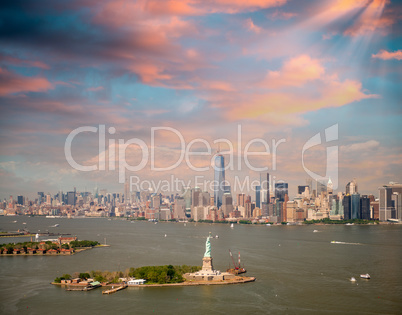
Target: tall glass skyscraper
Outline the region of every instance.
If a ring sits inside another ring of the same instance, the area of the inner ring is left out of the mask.
[[[223,196],[225,192],[225,179],[224,158],[222,155],[218,154],[215,158],[214,173],[214,202],[216,207],[219,208],[222,204]]]
[[[359,214],[360,210],[360,194],[352,194],[351,197],[351,219],[356,219],[360,218]]]

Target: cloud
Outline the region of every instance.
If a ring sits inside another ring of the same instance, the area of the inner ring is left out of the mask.
[[[50,66],[41,61],[35,60],[28,60],[1,54],[0,55],[0,61],[3,61],[7,63],[7,64],[11,64],[23,67],[34,67],[43,69],[47,70],[50,69]]]
[[[332,32],[343,33],[343,35],[353,37],[364,36],[368,36],[374,33],[385,35],[389,32],[390,28],[398,19],[394,13],[386,11],[386,7],[390,4],[390,0],[339,0],[337,1],[331,1],[321,9],[312,15],[310,19],[305,22],[304,25],[315,29],[319,27],[323,28],[327,27]]]
[[[23,76],[18,74],[14,72],[11,72],[4,68],[0,68],[0,96],[21,92],[41,92],[46,91],[53,88],[53,85],[44,77],[33,77]]]
[[[244,23],[245,27],[249,30],[257,34],[259,34],[262,30],[262,28],[254,24],[253,20],[250,18],[248,18]]]
[[[393,52],[389,52],[385,50],[381,50],[376,54],[372,54],[372,58],[376,58],[384,60],[392,60],[390,59],[402,60],[402,50],[398,50]]]
[[[282,19],[287,20],[292,18],[298,15],[297,13],[289,12],[285,12],[278,10],[277,10],[272,13],[273,14],[268,15],[268,17],[275,20],[276,19]]]
[[[376,94],[368,94],[363,90],[361,82],[350,79],[340,80],[335,73],[326,74],[325,69],[318,60],[306,55],[302,55],[286,61],[281,69],[277,71],[269,71],[267,77],[257,85],[264,89],[258,93],[248,94],[243,91],[226,95],[216,95],[212,99],[214,106],[223,110],[223,115],[231,121],[240,120],[248,120],[263,121],[278,125],[295,125],[300,126],[306,124],[301,115],[305,113],[331,107],[339,107],[368,98],[378,98]]]
[[[277,88],[285,86],[300,86],[309,81],[312,81],[321,78],[325,72],[319,60],[313,59],[307,55],[302,55],[291,59],[284,64],[281,70],[277,71],[269,71],[263,84],[268,88]]]
[[[346,153],[357,152],[361,153],[363,151],[371,151],[377,149],[379,149],[378,148],[380,144],[378,141],[374,140],[370,140],[368,141],[359,143],[355,143],[350,145],[341,146],[340,149],[341,151]]]
[[[201,15],[213,13],[224,13],[233,14],[241,12],[251,12],[256,10],[282,6],[287,3],[287,0],[251,0],[247,1],[241,0],[217,0],[213,1],[209,0],[149,0],[146,5],[146,10],[153,14],[176,15]]]
[[[104,87],[102,86],[98,86],[96,87],[91,87],[87,88],[87,92],[88,91],[94,92],[104,90]]]

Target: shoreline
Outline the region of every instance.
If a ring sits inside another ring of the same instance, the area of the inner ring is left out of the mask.
[[[236,284],[240,284],[252,282],[256,281],[256,277],[237,277],[232,280],[210,281],[186,281],[179,283],[154,284],[131,285],[127,285],[128,288],[133,287],[131,288],[142,287],[168,287],[189,286],[212,285],[221,285]],[[69,286],[82,287],[82,285],[64,284],[52,282],[51,284],[63,287],[64,286]],[[115,283],[111,284],[102,284],[101,288],[102,287],[106,287],[105,288],[109,287],[123,285],[120,283]]]
[[[33,254],[28,253],[10,254],[0,254],[0,257],[16,257],[21,256],[19,257],[30,256],[37,256],[41,257],[46,256],[51,256],[56,257],[61,256],[66,257],[74,255],[84,251],[93,249],[94,248],[105,247],[109,247],[112,245],[104,245],[100,244],[93,247],[87,247],[78,249],[73,252],[74,253],[68,254],[60,254],[62,253],[54,254],[47,254],[49,253],[41,254],[37,253]]]

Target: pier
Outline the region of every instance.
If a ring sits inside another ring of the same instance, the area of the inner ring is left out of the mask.
[[[111,294],[123,289],[127,288],[127,285],[124,285],[114,288],[108,290],[102,291],[102,294]]]

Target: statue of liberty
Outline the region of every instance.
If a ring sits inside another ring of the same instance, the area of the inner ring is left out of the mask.
[[[204,256],[205,257],[211,257],[211,245],[210,240],[211,236],[211,232],[210,231],[208,238],[207,236],[206,245],[206,250]]]

